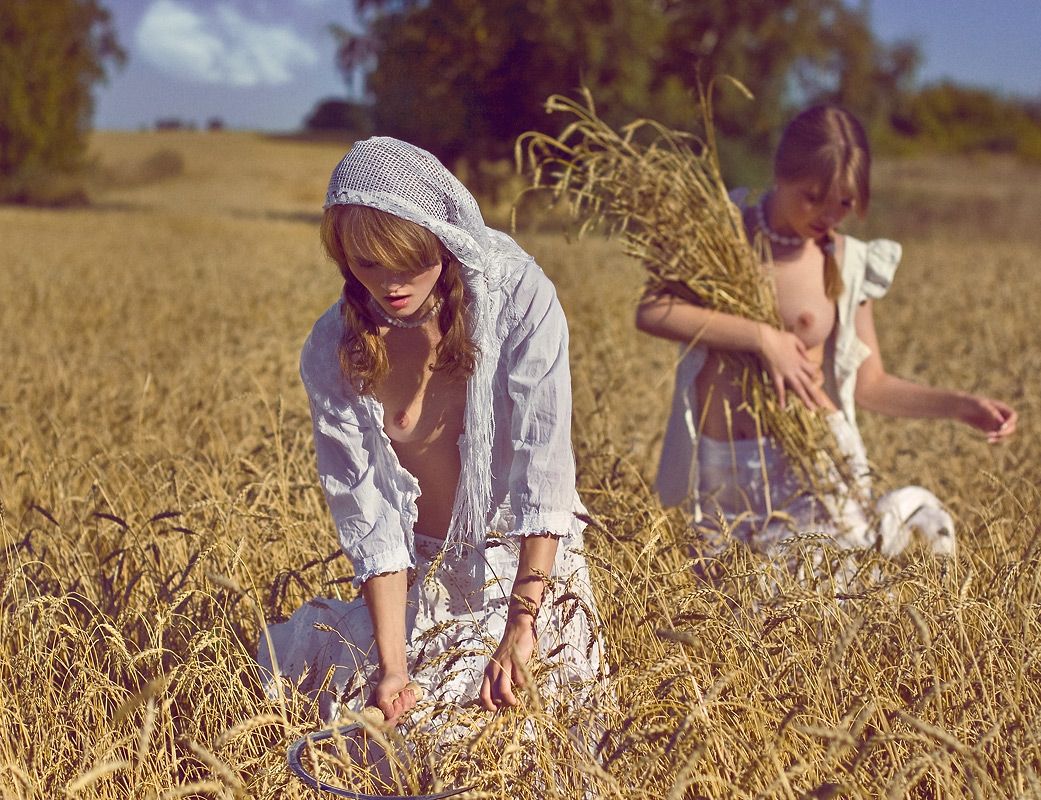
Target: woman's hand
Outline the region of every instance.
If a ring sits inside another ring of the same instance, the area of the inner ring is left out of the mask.
[[[821,394],[820,387],[822,375],[820,367],[808,357],[804,343],[793,333],[779,330],[764,323],[760,325],[760,342],[759,355],[775,388],[782,408],[786,407],[785,400],[786,386],[790,387],[809,409],[816,410],[820,404]]]
[[[997,443],[1012,435],[1015,431],[1018,415],[1016,411],[1003,402],[982,396],[974,395],[966,395],[963,400],[957,417],[963,422],[984,432],[989,443]]]
[[[521,668],[528,663],[535,651],[536,643],[533,620],[529,614],[521,613],[509,620],[501,643],[491,657],[485,671],[480,694],[481,703],[486,710],[493,711],[506,706],[516,706],[518,701],[512,689],[524,687],[524,676]]]
[[[417,699],[412,688],[408,686],[410,679],[406,671],[384,671],[376,685],[373,694],[373,704],[381,710],[388,725],[395,726],[401,716],[416,706]]]

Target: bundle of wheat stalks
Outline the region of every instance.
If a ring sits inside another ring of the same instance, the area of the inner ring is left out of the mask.
[[[620,238],[626,253],[640,262],[647,272],[647,293],[666,292],[708,308],[783,327],[773,286],[761,264],[768,251],[758,235],[750,243],[738,208],[730,201],[720,170],[712,121],[711,89],[700,96],[702,135],[670,130],[652,120],[637,119],[617,131],[598,117],[591,94],[584,90],[584,104],[556,94],[546,102],[547,112],[563,112],[576,117],[558,137],[531,131],[518,138],[516,149],[517,166],[531,170],[532,189],[550,189],[555,200],[566,200],[574,216],[582,221],[580,234],[603,225]],[[836,490],[836,476],[847,486],[854,486],[848,466],[823,418],[796,401],[782,408],[758,359],[750,353],[725,354],[736,368],[745,404],[761,426],[761,432],[779,443],[806,488],[822,496]]]

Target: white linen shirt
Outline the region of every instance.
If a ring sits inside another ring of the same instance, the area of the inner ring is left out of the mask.
[[[495,359],[491,409],[467,409],[465,414],[491,414],[494,427],[490,464],[473,465],[491,471],[492,500],[487,511],[487,530],[501,534],[523,536],[545,532],[565,539],[568,546],[580,546],[584,523],[575,515],[584,511],[575,487],[575,464],[571,444],[571,394],[567,324],[553,285],[529,255],[507,258],[503,280],[490,290],[495,323],[494,352],[482,352],[479,357]],[[400,463],[384,428],[384,407],[374,396],[357,393],[341,373],[338,352],[342,331],[341,300],[328,309],[316,323],[301,352],[300,374],[309,398],[319,477],[343,548],[354,566],[356,588],[375,575],[414,568],[418,482]],[[461,459],[478,457],[462,435],[459,440]],[[493,231],[501,253],[509,251],[510,238]],[[469,490],[461,483],[457,492]]]

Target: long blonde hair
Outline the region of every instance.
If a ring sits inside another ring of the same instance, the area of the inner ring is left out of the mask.
[[[424,227],[383,211],[360,205],[334,205],[325,210],[321,226],[321,241],[328,256],[337,264],[344,279],[343,298],[344,329],[339,348],[341,370],[347,380],[361,393],[370,394],[387,375],[390,367],[383,338],[379,332],[379,322],[369,310],[369,291],[353,276],[349,263],[367,260],[404,273],[417,271],[439,261],[443,268],[434,288],[441,300],[438,321],[442,337],[436,348],[436,359],[431,371],[444,371],[452,377],[468,378],[474,373],[478,356],[478,349],[472,338],[464,311],[466,295],[459,262],[433,232]]]
[[[837,183],[852,190],[855,196],[855,211],[861,218],[866,214],[870,199],[870,148],[864,128],[852,113],[841,107],[833,105],[818,105],[805,110],[792,119],[783,131],[774,159],[774,174],[776,179],[786,181],[819,180],[826,191]],[[825,291],[829,300],[836,300],[842,293],[844,286],[831,235],[827,234],[816,241],[823,253],[825,261]]]

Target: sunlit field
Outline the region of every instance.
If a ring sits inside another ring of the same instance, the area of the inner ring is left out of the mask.
[[[840,593],[826,572],[802,584],[736,545],[720,555],[711,584],[695,557],[682,513],[662,511],[649,489],[671,389],[674,347],[636,333],[632,320],[642,272],[604,239],[568,240],[558,227],[539,233],[530,220],[517,236],[554,279],[570,322],[579,487],[592,516],[587,538],[608,658],[605,700],[575,706],[530,692],[520,709],[495,718],[472,707],[459,709],[450,737],[420,730],[398,748],[412,760],[395,779],[403,792],[470,786],[469,797],[650,798],[1041,798],[1041,447],[1037,420],[1041,412],[1041,170],[996,160],[936,159],[878,165],[872,215],[856,234],[900,238],[906,249],[894,288],[875,310],[885,361],[894,373],[1004,397],[1021,412],[1020,430],[1009,445],[996,449],[955,423],[863,419],[862,429],[882,487],[918,482],[944,498],[958,521],[958,558],[940,561],[915,550],[895,561],[858,553],[856,577]],[[265,698],[253,659],[262,621],[282,619],[312,595],[351,597],[349,574],[315,477],[309,417],[296,359],[311,325],[341,290],[337,272],[318,249],[317,224],[326,178],[345,148],[230,133],[97,134],[93,207],[63,211],[0,208],[0,725],[0,796],[7,798],[309,798],[319,796],[288,772],[285,749],[322,722],[305,697]],[[331,757],[311,760],[329,781],[363,790],[370,784]],[[839,561],[812,538],[792,544],[793,558]],[[489,216],[501,227],[509,218],[501,203]]]

